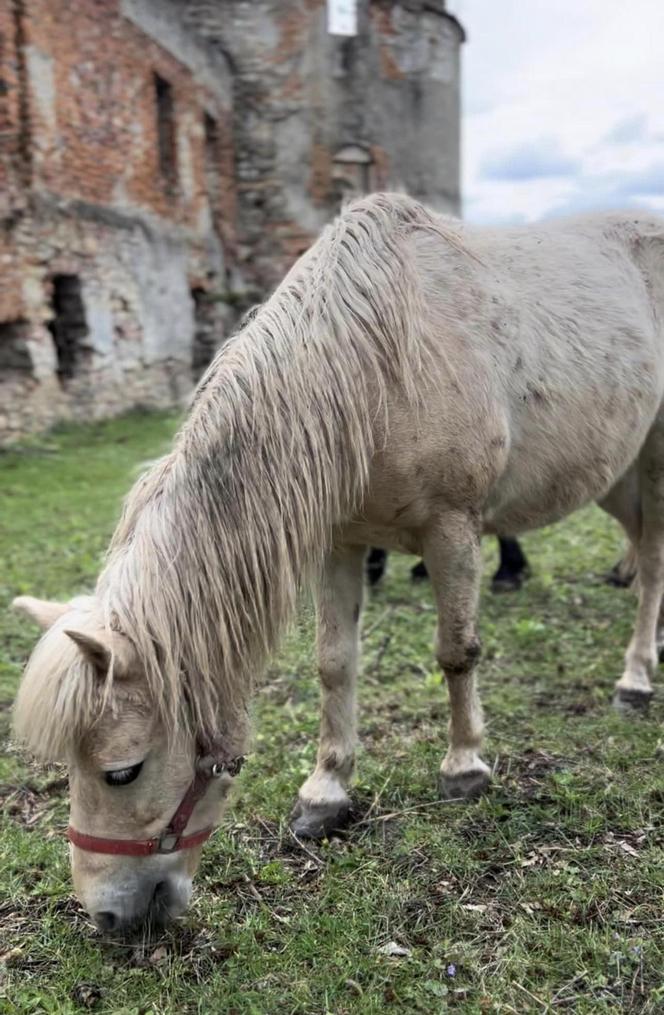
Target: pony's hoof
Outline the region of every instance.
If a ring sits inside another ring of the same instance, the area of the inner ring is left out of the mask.
[[[651,690],[644,690],[632,688],[624,688],[618,687],[613,698],[613,704],[615,709],[620,712],[627,715],[637,713],[644,714],[648,712],[649,706],[654,692]]]
[[[439,791],[442,800],[456,800],[475,799],[486,792],[491,782],[490,769],[477,769],[452,775],[447,775],[441,772],[439,778]]]
[[[491,586],[492,593],[507,593],[521,590],[524,578],[522,572],[515,574],[497,575],[492,579]]]
[[[621,559],[604,577],[605,583],[618,588],[629,588],[633,583],[636,577],[636,571],[626,566]]]
[[[298,838],[320,840],[328,837],[334,832],[341,829],[348,823],[350,812],[350,803],[337,803],[305,804],[298,798],[290,818],[290,827],[294,835]]]

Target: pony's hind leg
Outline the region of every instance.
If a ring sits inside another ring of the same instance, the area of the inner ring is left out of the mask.
[[[387,551],[381,548],[372,548],[369,553],[366,559],[366,574],[369,585],[373,587],[379,583],[385,573],[387,562]]]
[[[337,550],[327,557],[317,595],[317,641],[321,695],[321,723],[317,763],[314,771],[301,787],[291,819],[291,828],[299,837],[321,838],[345,823],[348,817],[350,803],[347,788],[353,770],[356,739],[356,689],[359,653],[359,632],[363,590],[365,548],[350,547]]]
[[[449,748],[440,768],[440,792],[445,799],[476,797],[488,787],[491,771],[480,756],[483,734],[483,717],[475,680],[475,671],[481,649],[476,628],[482,562],[478,524],[475,517],[460,511],[449,511],[440,517],[425,538],[425,560],[433,585],[438,608],[437,658],[446,676],[450,701]]]
[[[653,694],[652,681],[658,665],[658,630],[664,586],[664,417],[656,422],[647,439],[638,459],[638,483],[640,518],[640,532],[634,542],[638,574],[638,604],[634,632],[626,653],[624,673],[616,685],[615,704],[619,709],[646,709]]]
[[[498,568],[493,576],[491,586],[493,592],[501,592],[518,590],[530,573],[529,564],[525,554],[518,540],[514,537],[498,537],[500,557]]]

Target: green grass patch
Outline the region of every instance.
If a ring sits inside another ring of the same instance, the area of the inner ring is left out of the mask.
[[[318,702],[311,609],[305,605],[256,699],[254,751],[241,775],[227,824],[206,848],[193,905],[187,917],[160,940],[139,946],[108,945],[92,930],[72,896],[65,841],[66,783],[61,770],[42,770],[8,744],[0,765],[0,1011],[12,1013],[234,1013],[238,1015],[409,1012],[660,1012],[664,1009],[662,701],[656,696],[648,718],[624,719],[609,707],[634,613],[632,594],[606,586],[601,578],[622,552],[616,525],[594,508],[524,541],[534,575],[517,594],[483,595],[481,684],[488,725],[486,756],[496,769],[494,787],[480,803],[458,806],[436,802],[436,775],[445,747],[447,700],[431,654],[435,617],[430,589],[408,582],[409,561],[392,557],[382,588],[367,598],[361,704],[361,746],[354,790],[356,822],[343,837],[302,849],[289,833],[286,816],[315,755]],[[98,425],[60,430],[0,456],[0,725],[8,734],[10,702],[36,631],[5,608],[21,592],[61,599],[91,589],[121,503],[143,463],[166,451],[177,422],[172,415],[136,415]],[[486,540],[487,576],[495,564],[495,546]]]

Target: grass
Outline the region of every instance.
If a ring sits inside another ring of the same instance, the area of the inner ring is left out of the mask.
[[[368,599],[361,702],[361,744],[355,788],[356,822],[343,837],[302,850],[288,832],[286,819],[296,791],[314,759],[318,707],[310,609],[304,608],[255,701],[255,751],[242,774],[227,825],[206,848],[193,907],[184,921],[160,940],[139,948],[105,944],[91,928],[71,895],[66,847],[61,835],[66,819],[66,782],[61,771],[39,769],[9,745],[0,763],[0,1011],[14,1013],[235,1013],[239,1015],[407,1012],[660,1012],[664,1010],[663,855],[662,701],[656,697],[648,718],[621,718],[609,706],[633,614],[632,594],[603,585],[601,577],[621,552],[619,535],[611,522],[594,508],[524,541],[535,574],[521,592],[497,597],[483,591],[481,684],[488,722],[487,756],[496,772],[492,792],[476,805],[437,804],[436,773],[444,750],[447,704],[431,651],[434,619],[430,589],[408,583],[408,561],[393,557],[382,588]],[[3,608],[19,592],[63,598],[91,586],[120,504],[141,463],[166,449],[176,421],[170,416],[138,416],[59,432],[0,456],[0,720],[8,733],[10,701],[36,630]],[[495,547],[486,541],[487,575],[494,563]]]

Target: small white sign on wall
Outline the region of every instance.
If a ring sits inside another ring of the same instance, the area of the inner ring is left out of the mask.
[[[357,33],[357,0],[327,0],[327,17],[328,31],[330,34],[346,36],[355,36]]]

